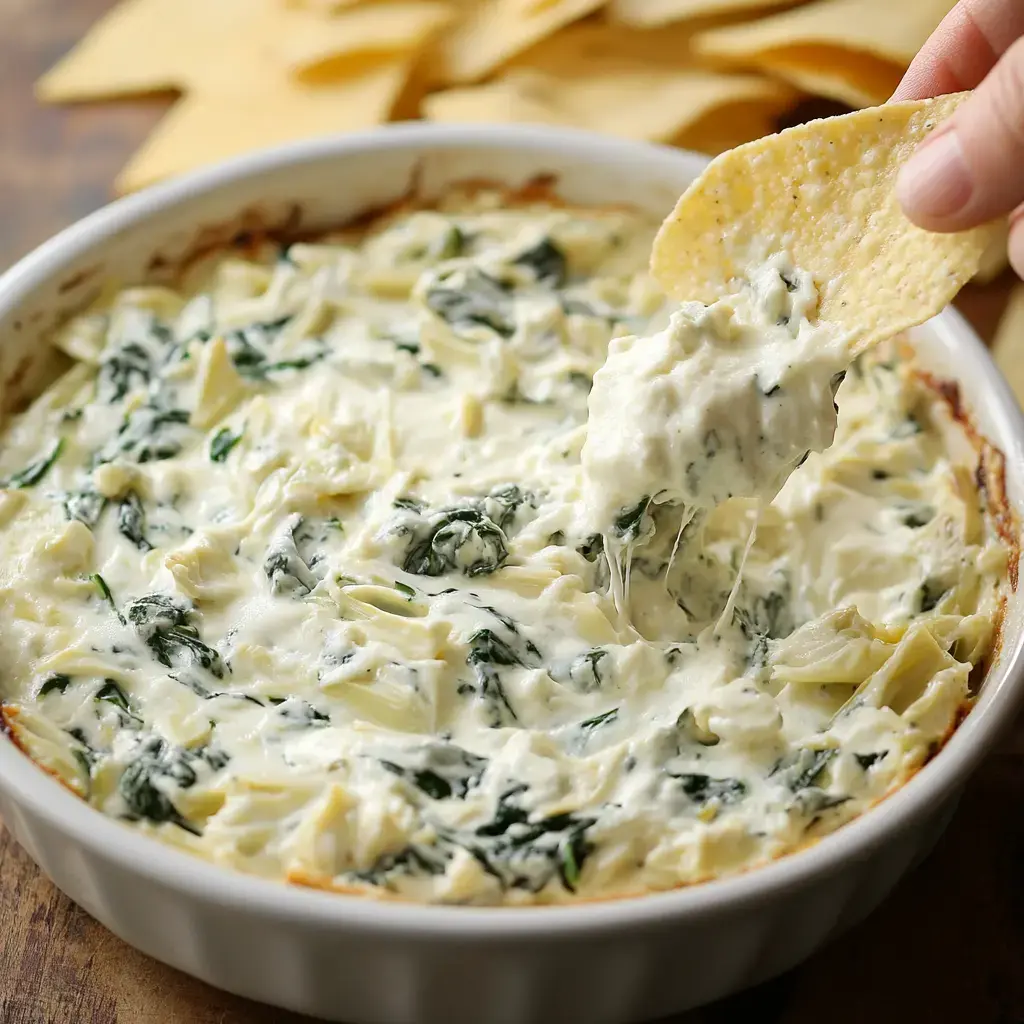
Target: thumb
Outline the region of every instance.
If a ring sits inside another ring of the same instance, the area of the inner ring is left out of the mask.
[[[921,227],[935,231],[960,231],[1010,213],[1024,198],[1024,36],[1007,50],[995,67],[954,115],[920,146],[900,172],[895,190],[906,215]]]

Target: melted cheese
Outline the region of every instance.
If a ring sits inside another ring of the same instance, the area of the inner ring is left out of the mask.
[[[670,888],[763,864],[841,825],[903,782],[949,733],[966,698],[968,673],[989,648],[1007,561],[969,473],[949,455],[945,406],[904,361],[882,354],[855,362],[832,410],[833,350],[794,324],[814,301],[804,282],[790,292],[778,267],[767,269],[751,306],[790,324],[764,325],[774,348],[760,352],[728,304],[670,314],[644,269],[654,225],[631,213],[506,205],[499,194],[453,195],[436,210],[399,211],[368,231],[198,266],[180,288],[130,287],[72,322],[54,340],[77,364],[6,429],[0,461],[0,658],[5,719],[24,749],[97,808],[163,840],[242,871],[326,887],[453,903],[552,902]],[[692,416],[675,395],[680,447],[646,452],[658,415],[655,366],[696,397]],[[594,510],[601,504],[623,519],[608,538],[633,547],[631,565],[612,560],[632,621],[618,615]],[[710,466],[688,490],[685,455],[711,426],[734,443],[726,471]],[[813,410],[811,455],[764,508],[729,492],[771,496],[803,444]],[[705,387],[706,353],[726,346],[735,372]],[[609,426],[617,387],[643,415]],[[792,415],[767,394],[776,384],[808,399]],[[735,418],[756,376],[761,397],[750,421]],[[585,441],[588,467],[605,464],[596,494],[580,460]],[[630,511],[629,501],[652,494],[653,466],[666,492]],[[616,384],[617,361],[636,366]]]

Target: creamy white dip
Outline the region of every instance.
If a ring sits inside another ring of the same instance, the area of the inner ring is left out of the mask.
[[[665,889],[747,869],[797,849],[855,816],[906,780],[950,733],[968,696],[968,675],[988,652],[1006,577],[1006,557],[969,464],[951,455],[947,407],[898,349],[855,360],[832,405],[835,379],[847,362],[841,341],[812,326],[814,293],[804,275],[773,262],[735,299],[671,312],[645,272],[654,224],[628,211],[566,209],[485,192],[451,195],[435,210],[399,210],[363,232],[215,256],[172,285],[117,288],[53,339],[75,365],[4,431],[0,445],[0,691],[6,727],[33,758],[102,812],[166,842],[241,871],[333,889],[448,903],[556,902]],[[632,561],[606,558],[605,546],[630,548]]]
[[[613,339],[605,364],[595,375],[589,405],[587,440],[582,451],[586,499],[596,528],[603,529],[643,501],[679,504],[691,509],[709,510],[736,496],[772,500],[795,468],[813,451],[821,452],[832,443],[837,421],[835,394],[852,357],[840,331],[814,318],[817,294],[809,275],[777,256],[755,271],[739,293],[709,305],[686,303],[671,316],[668,326],[652,336],[630,336]]]

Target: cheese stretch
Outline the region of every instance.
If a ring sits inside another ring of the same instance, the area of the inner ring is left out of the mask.
[[[848,362],[839,340],[809,330],[816,294],[810,278],[779,258],[761,269],[741,296],[672,311],[644,271],[655,225],[632,211],[571,209],[479,191],[451,193],[436,209],[398,209],[363,232],[203,259],[177,285],[115,288],[53,339],[74,365],[5,430],[0,455],[0,685],[5,723],[27,753],[95,807],[143,832],[240,871],[325,888],[445,903],[548,903],[658,891],[747,869],[802,847],[851,819],[906,780],[948,736],[968,698],[968,675],[990,650],[1008,563],[967,459],[950,454],[956,423],[900,346]]]

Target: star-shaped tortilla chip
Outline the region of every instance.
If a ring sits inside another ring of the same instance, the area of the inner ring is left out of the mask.
[[[184,95],[120,176],[116,187],[121,191],[137,188],[163,177],[261,146],[377,125],[387,120],[409,77],[417,52],[451,17],[451,7],[439,2],[368,5],[331,16],[272,0],[127,0],[100,21],[79,45],[39,81],[38,94],[46,101],[69,101],[173,90]]]

